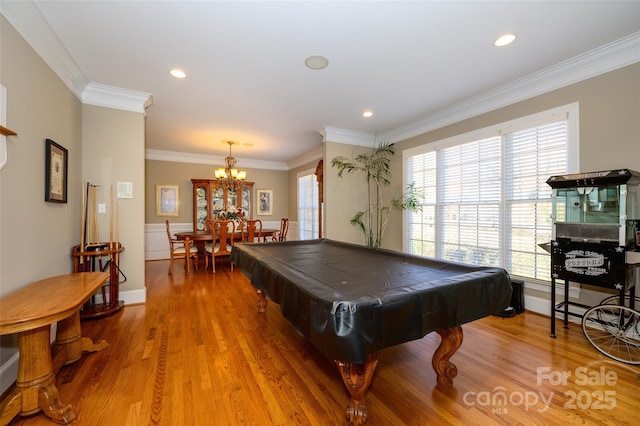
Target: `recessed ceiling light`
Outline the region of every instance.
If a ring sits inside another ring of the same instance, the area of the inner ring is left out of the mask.
[[[174,77],[179,79],[183,79],[186,77],[186,73],[183,71],[179,69],[172,69],[171,71],[170,69],[170,74]]]
[[[308,57],[305,61],[305,65],[309,68],[315,70],[319,70],[323,69],[328,66],[328,59],[322,56],[321,56],[316,55]]]
[[[505,34],[501,36],[494,42],[494,46],[499,47],[505,46],[513,42],[516,38],[517,37],[513,34]]]
[[[373,116],[373,112],[371,111],[364,111],[362,115],[363,117],[368,118]]]

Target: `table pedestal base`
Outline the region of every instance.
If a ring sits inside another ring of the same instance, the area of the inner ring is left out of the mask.
[[[25,416],[37,413],[41,410],[52,420],[57,423],[68,424],[76,420],[76,413],[70,404],[65,405],[60,401],[58,391],[55,385],[55,375],[62,366],[79,360],[83,351],[98,351],[110,346],[104,340],[95,345],[92,340],[81,336],[79,310],[68,318],[58,322],[56,337],[53,347],[53,357],[50,342],[50,325],[44,326],[19,333],[19,347],[20,355],[16,385],[15,389],[3,400],[0,406],[0,425],[5,426],[18,414]]]

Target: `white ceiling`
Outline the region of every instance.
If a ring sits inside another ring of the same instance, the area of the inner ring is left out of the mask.
[[[236,1],[51,1],[17,2],[2,0],[4,13],[29,42],[45,35],[46,43],[58,46],[55,62],[66,56],[67,84],[79,91],[91,83],[151,94],[154,103],[147,108],[147,149],[220,157],[229,153],[223,139],[234,139],[241,143],[232,149],[242,168],[243,159],[289,164],[322,147],[322,132],[328,127],[362,136],[377,135],[378,139],[406,130],[467,101],[483,96],[571,60],[640,31],[640,1],[412,1],[317,1],[256,2]],[[305,67],[304,61],[309,55],[323,55],[329,59],[329,67],[318,72]],[[513,44],[502,48],[493,47],[493,40],[507,31],[519,36]],[[19,21],[25,10],[47,22],[37,28]],[[173,66],[185,70],[188,78],[178,81],[168,74]],[[375,116],[365,119],[360,115],[369,108]]]

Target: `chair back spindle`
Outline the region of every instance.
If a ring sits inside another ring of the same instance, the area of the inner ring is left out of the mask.
[[[232,220],[210,219],[207,220],[209,228],[212,233],[212,245],[205,245],[206,259],[206,267],[208,267],[208,258],[211,257],[212,265],[212,270],[215,274],[215,257],[230,257],[236,231],[236,222]],[[233,270],[233,263],[231,263],[231,270]]]
[[[272,238],[273,241],[286,241],[289,223],[288,225],[288,218],[283,218],[282,217],[279,231],[275,233],[274,234]]]
[[[246,232],[243,228],[241,231],[242,235],[242,242],[250,242],[248,243],[261,242],[262,240],[262,221],[258,219],[254,220],[243,220],[243,226],[246,226]]]

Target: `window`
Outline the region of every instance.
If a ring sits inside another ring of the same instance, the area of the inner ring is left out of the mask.
[[[298,176],[298,239],[303,240],[318,238],[319,234],[319,207],[318,186],[314,169],[300,173]]]
[[[572,159],[577,159],[577,105],[574,104],[476,132],[405,151],[404,155],[405,185],[415,181],[415,187],[422,197],[422,211],[407,213],[407,229],[405,247],[409,253],[481,265],[505,267],[511,274],[533,280],[550,281],[550,255],[537,244],[551,241],[551,189],[545,182],[551,176],[577,170]]]

